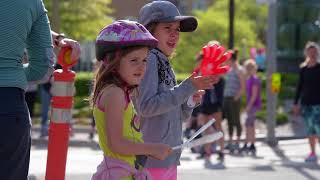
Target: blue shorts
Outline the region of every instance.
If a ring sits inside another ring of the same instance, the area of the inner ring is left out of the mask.
[[[308,135],[315,135],[320,136],[320,105],[312,105],[308,106],[302,105],[301,109],[304,120],[307,130]]]

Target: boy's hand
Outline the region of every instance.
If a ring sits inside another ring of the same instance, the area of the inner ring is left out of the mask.
[[[189,77],[192,83],[197,89],[198,90],[211,89],[215,83],[216,84],[219,81],[220,77],[215,75],[202,76],[198,76],[194,73],[190,76],[192,77]]]
[[[163,160],[167,158],[167,156],[169,156],[172,152],[172,148],[168,145],[159,143],[156,143],[152,144],[150,156],[151,156],[156,159],[161,160]]]
[[[202,102],[202,98],[205,93],[205,91],[203,90],[198,90],[197,92],[193,94],[193,100],[196,104],[200,104]]]

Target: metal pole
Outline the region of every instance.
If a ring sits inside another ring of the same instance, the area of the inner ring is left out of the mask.
[[[234,45],[234,20],[235,8],[235,4],[234,0],[229,0],[229,40],[228,47],[229,49],[233,49]]]
[[[276,0],[272,0],[269,4],[269,8],[268,13],[269,13],[268,18],[267,42],[267,96],[267,143],[271,145],[272,146],[276,146],[277,144],[277,140],[275,136],[275,126],[276,114],[277,98],[277,94],[271,92],[271,78],[272,74],[276,72],[276,48],[277,50],[276,43],[276,30],[277,24],[276,20],[277,6]]]

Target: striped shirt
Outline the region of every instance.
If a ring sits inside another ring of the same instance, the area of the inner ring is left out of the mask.
[[[0,87],[17,87],[22,89],[26,89],[28,80],[30,82],[37,82],[49,78],[53,70],[53,63],[54,57],[51,36],[49,21],[47,16],[47,12],[42,1],[43,0],[1,0],[0,3],[0,76]],[[22,63],[22,59],[24,51],[24,48],[27,48],[29,56],[29,67],[23,67]]]
[[[238,69],[233,68],[227,73],[226,78],[225,88],[224,93],[224,97],[232,97],[236,96],[237,93],[240,89],[240,80],[238,75],[239,71],[242,71],[242,67],[240,65]]]

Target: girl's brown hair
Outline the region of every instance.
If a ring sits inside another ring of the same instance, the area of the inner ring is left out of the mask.
[[[97,101],[101,91],[106,87],[112,85],[118,86],[122,89],[124,89],[126,84],[121,78],[118,72],[117,72],[120,66],[120,60],[129,53],[142,48],[147,47],[145,46],[132,46],[117,51],[111,52],[106,54],[105,59],[104,61],[108,61],[106,66],[105,63],[101,63],[100,67],[96,70],[94,77],[93,88],[92,94],[90,99],[91,105],[94,105]]]

